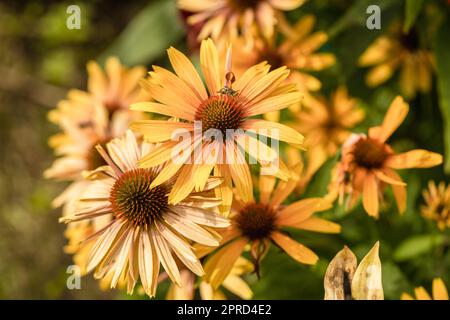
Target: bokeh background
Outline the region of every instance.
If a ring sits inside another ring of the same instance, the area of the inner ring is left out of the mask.
[[[101,291],[90,275],[82,279],[82,290],[67,290],[66,285],[66,267],[71,264],[71,257],[64,254],[64,226],[58,223],[59,211],[52,208],[50,202],[65,187],[64,183],[45,180],[42,173],[55,159],[47,143],[47,138],[58,130],[47,121],[47,114],[66,93],[69,88],[86,89],[86,61],[93,59],[103,63],[107,56],[116,54],[125,65],[167,65],[166,50],[171,45],[187,53],[193,52],[192,37],[186,28],[173,0],[112,2],[103,0],[75,1],[81,8],[81,30],[66,29],[67,6],[75,3],[56,1],[0,1],[0,299],[89,299],[134,298],[117,291]],[[301,266],[274,247],[262,264],[262,280],[250,275],[248,279],[258,299],[323,299],[323,275],[330,260],[346,243],[360,258],[380,239],[384,290],[386,299],[398,299],[401,293],[419,285],[429,288],[434,277],[441,276],[448,286],[450,282],[450,236],[448,231],[440,232],[434,223],[421,217],[419,209],[423,201],[421,193],[429,180],[450,181],[442,166],[430,169],[403,171],[402,176],[408,184],[408,209],[404,216],[400,216],[394,206],[383,211],[379,220],[374,222],[358,205],[351,213],[337,207],[326,213],[327,217],[340,222],[344,228],[342,234],[333,236],[295,232],[291,234],[316,251],[321,259],[315,267]],[[293,22],[306,13],[318,16],[316,29],[327,31],[331,38],[321,50],[335,53],[338,61],[333,67],[316,74],[323,84],[322,93],[327,95],[338,85],[345,84],[352,96],[359,98],[367,116],[363,124],[355,130],[362,131],[381,121],[388,106],[399,90],[397,78],[373,90],[364,84],[365,71],[357,66],[358,57],[394,19],[402,19],[410,15],[404,1],[392,0],[375,1],[312,0],[287,15]],[[442,57],[430,93],[418,95],[410,101],[410,114],[390,142],[397,151],[421,148],[443,153],[450,136],[450,31],[450,4],[445,0],[411,1],[421,7],[416,13],[415,26],[435,54]],[[331,168],[337,159],[331,159],[316,173],[304,196],[320,196],[325,194]],[[382,9],[382,30],[367,30],[366,25],[366,7],[377,3]],[[392,194],[387,194],[388,203],[392,203]],[[160,291],[161,298],[165,289],[163,284]]]

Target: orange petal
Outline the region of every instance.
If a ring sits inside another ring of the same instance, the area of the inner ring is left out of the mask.
[[[364,179],[363,190],[363,204],[364,208],[368,213],[371,217],[372,216],[378,219],[379,213],[378,188],[377,181],[373,173],[368,173]]]
[[[408,112],[409,108],[408,104],[404,101],[402,97],[397,96],[392,103],[388,110],[386,114],[378,135],[378,139],[382,142],[385,142],[392,134],[401,124],[404,120]]]
[[[288,254],[294,259],[299,262],[305,264],[312,264],[310,265],[316,264],[319,258],[315,253],[308,248],[302,245],[291,238],[279,232],[275,232],[271,235],[271,239],[278,245]]]
[[[393,185],[391,185],[397,205],[400,214],[402,214],[405,212],[407,203],[407,194],[405,186]],[[398,181],[401,181],[401,177],[393,170],[389,169],[385,169],[385,174]]]
[[[436,153],[421,149],[418,149],[410,151],[390,156],[386,161],[386,166],[395,169],[423,168],[427,168],[431,167],[436,166],[442,163],[442,155]]]
[[[444,283],[441,278],[436,278],[438,279],[434,279],[432,285],[432,289],[433,299],[436,300],[449,300],[449,297],[447,289]]]

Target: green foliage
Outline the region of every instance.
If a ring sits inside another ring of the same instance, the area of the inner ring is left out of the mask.
[[[406,0],[405,5],[405,16],[403,28],[404,32],[408,32],[414,24],[418,16],[421,11],[423,4],[424,0]]]
[[[175,5],[174,1],[166,1],[160,0],[149,5],[140,12],[130,23],[105,52],[102,53],[99,60],[103,61],[109,56],[114,55],[119,57],[122,63],[129,65],[135,65],[149,62],[163,55],[166,49],[170,46],[175,44],[183,35],[183,29]]]
[[[438,87],[440,98],[440,103],[439,103],[444,123],[444,130],[443,134],[445,143],[445,171],[450,174],[450,58],[449,60],[450,44],[449,38],[450,30],[450,18],[448,18],[446,22],[439,31],[436,40],[435,49],[436,61],[437,65]]]

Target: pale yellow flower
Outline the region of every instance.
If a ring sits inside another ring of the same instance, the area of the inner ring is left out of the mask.
[[[446,186],[444,181],[440,182],[437,186],[433,181],[429,181],[429,188],[423,191],[423,196],[425,200],[425,205],[421,205],[421,210],[422,216],[428,219],[436,221],[437,225],[441,231],[446,228],[450,228],[450,186]]]
[[[400,23],[391,26],[386,34],[379,37],[363,54],[359,60],[360,67],[371,67],[366,77],[366,83],[371,87],[376,87],[384,83],[392,77],[397,70],[399,70],[399,84],[404,96],[408,98],[413,98],[418,91],[423,92],[429,92],[432,85],[432,75],[434,71],[434,59],[430,50],[421,46],[417,30],[413,28],[410,32],[406,34],[402,32]]]
[[[86,271],[89,272],[95,269],[94,278],[108,280],[112,289],[121,281],[127,283],[127,291],[131,294],[139,278],[146,293],[150,296],[155,296],[161,264],[172,281],[181,286],[181,276],[174,255],[185,267],[201,277],[204,273],[201,263],[191,248],[191,243],[198,243],[207,246],[218,246],[220,238],[212,228],[223,228],[229,225],[228,220],[207,209],[216,206],[221,202],[205,193],[192,193],[176,205],[168,204],[168,195],[173,185],[173,180],[168,180],[155,187],[150,186],[163,166],[149,169],[138,168],[137,162],[156,146],[146,142],[139,143],[131,131],[127,131],[125,137],[113,140],[106,145],[107,151],[98,145],[99,152],[108,165],[100,167],[88,174],[90,182],[79,201],[79,209],[72,215],[61,218],[62,222],[71,223],[82,221],[92,221],[101,217],[110,217],[110,222],[104,227],[83,240],[83,244],[93,243],[88,256]],[[206,182],[204,192],[211,190],[223,181],[219,178],[211,178]]]

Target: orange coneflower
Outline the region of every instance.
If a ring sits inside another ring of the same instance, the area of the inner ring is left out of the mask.
[[[392,25],[387,34],[380,36],[363,54],[359,60],[360,67],[372,67],[365,80],[370,87],[375,87],[385,82],[391,78],[397,69],[400,69],[400,88],[404,96],[411,99],[416,95],[417,91],[426,92],[430,90],[432,83],[432,77],[434,66],[434,59],[430,50],[421,46],[419,36],[417,30],[413,28],[407,33],[404,34],[399,23]]]
[[[340,233],[340,225],[314,216],[315,212],[331,209],[331,203],[321,198],[311,198],[299,200],[286,206],[282,204],[294,189],[299,179],[295,172],[291,172],[291,178],[287,181],[279,181],[275,188],[276,180],[273,176],[261,175],[259,180],[260,200],[250,199],[244,202],[236,193],[232,206],[232,210],[230,214],[231,226],[222,232],[223,240],[219,249],[211,254],[205,264],[205,280],[216,289],[228,275],[234,263],[241,255],[248,244],[250,245],[250,252],[257,271],[259,263],[269,249],[270,243],[274,243],[282,249],[290,256],[297,261],[304,264],[315,264],[319,257],[308,248],[299,243],[284,233],[283,229],[287,227],[310,231],[330,233]]]
[[[223,177],[226,181],[219,190],[223,211],[231,204],[233,182],[244,201],[252,198],[252,183],[249,168],[241,149],[246,151],[253,159],[257,159],[262,165],[279,164],[277,168],[273,167],[275,174],[284,179],[288,178],[283,163],[279,160],[278,152],[264,143],[262,136],[290,143],[295,146],[300,146],[303,141],[302,135],[287,126],[250,117],[281,109],[299,101],[301,94],[291,85],[282,84],[290,73],[285,66],[269,72],[270,66],[265,63],[261,63],[250,68],[240,77],[236,79],[231,71],[231,55],[229,51],[224,69],[219,62],[219,55],[212,40],[204,40],[201,45],[200,56],[201,68],[205,77],[207,90],[193,65],[185,55],[173,48],[168,49],[168,55],[176,74],[156,66],[150,74],[150,78],[141,84],[155,101],[138,103],[131,106],[133,110],[154,112],[181,119],[181,121],[144,120],[133,123],[132,128],[145,135],[148,141],[161,142],[160,146],[139,162],[142,167],[152,167],[172,159],[162,171],[153,185],[162,183],[179,172],[177,181],[169,197],[169,203],[176,203],[194,189],[201,190],[213,169],[215,175]],[[180,160],[173,161],[173,154],[182,149]],[[184,134],[182,142],[178,142],[180,130]],[[255,139],[255,134],[259,134],[259,138]]]
[[[204,21],[205,22],[198,36],[199,41],[210,37],[217,43],[225,43],[230,41],[240,35],[245,36],[250,42],[254,34],[256,34],[268,39],[272,37],[274,33],[275,27],[281,15],[281,11],[286,11],[295,9],[303,4],[306,0],[178,0],[178,8],[194,13],[194,14],[188,18],[188,23],[194,25]]]
[[[440,182],[438,186],[432,181],[430,181],[428,189],[423,191],[423,195],[426,204],[421,206],[422,216],[428,219],[436,221],[437,225],[441,231],[446,228],[450,228],[450,186],[446,186],[444,181]]]
[[[414,290],[415,296],[417,300],[449,300],[449,297],[447,289],[442,279],[440,278],[435,278],[432,283],[432,298],[429,294],[423,287],[416,287]],[[407,293],[403,293],[401,296],[401,300],[414,300],[414,297]]]
[[[406,210],[406,185],[394,169],[423,168],[433,167],[442,163],[442,155],[425,150],[419,149],[397,154],[393,150],[386,141],[401,124],[407,115],[409,107],[399,95],[394,100],[386,114],[381,126],[373,127],[369,129],[368,135],[362,134],[352,134],[343,145],[341,159],[334,171],[330,197],[339,196],[341,203],[345,193],[349,194],[349,203],[354,204],[362,193],[363,207],[369,215],[377,218],[379,214],[379,202],[386,184],[391,185],[400,214]]]
[[[253,267],[252,263],[243,257],[239,257],[229,274],[222,283],[222,287],[232,294],[242,299],[247,300],[252,298],[253,294],[252,290],[242,278],[243,275],[253,272]],[[167,300],[190,300],[194,299],[196,286],[195,283],[196,275],[185,269],[180,271],[183,285],[181,287],[171,284],[166,297]],[[203,280],[198,285],[201,300],[226,300],[227,296],[223,289],[215,289],[208,283]]]
[[[295,122],[289,125],[306,136],[305,142],[307,166],[303,177],[300,181],[299,189],[302,189],[315,173],[327,159],[334,156],[351,133],[350,129],[363,120],[364,116],[364,111],[358,107],[357,100],[349,96],[345,87],[339,87],[332,95],[330,101],[326,101],[324,97],[319,97],[310,107],[306,107],[298,113],[294,114]],[[298,150],[289,150],[289,161],[300,162]]]
[[[277,44],[276,39],[272,38],[268,40],[258,38],[254,40],[254,47],[249,49],[245,45],[246,39],[240,38],[236,39],[233,43],[235,48],[233,57],[237,76],[241,74],[252,65],[265,61],[274,69],[278,68],[282,66],[286,66],[292,71],[286,82],[296,84],[298,89],[302,92],[302,104],[307,106],[312,104],[315,100],[311,93],[321,88],[321,82],[308,72],[315,71],[320,71],[334,64],[335,58],[333,54],[324,52],[316,52],[328,39],[327,33],[321,31],[313,32],[315,21],[315,17],[310,14],[301,18],[294,27],[283,23],[283,29],[284,39],[281,44]],[[300,111],[299,104],[294,104],[289,106],[291,111],[296,112]],[[278,118],[277,111],[272,119],[275,121]]]
[[[111,277],[110,287],[115,287],[120,280],[127,282],[128,292],[132,292],[139,278],[146,293],[150,296],[155,296],[158,276],[161,264],[172,281],[181,286],[181,276],[173,255],[177,257],[185,266],[197,275],[203,275],[203,269],[199,260],[191,249],[191,243],[197,243],[208,246],[218,246],[220,238],[211,228],[223,228],[229,225],[228,220],[204,208],[217,205],[218,201],[201,193],[192,194],[176,205],[168,204],[167,196],[174,183],[169,180],[155,187],[150,187],[161,167],[149,169],[138,168],[136,163],[156,146],[145,142],[138,143],[132,132],[127,130],[125,137],[113,140],[106,145],[107,152],[99,145],[98,151],[108,165],[98,168],[87,175],[91,182],[81,197],[79,210],[72,215],[61,218],[63,222],[69,223],[81,221],[89,221],[103,216],[110,217],[111,221],[104,227],[83,241],[88,244],[94,242],[87,261],[87,272],[96,269],[94,276],[99,279]],[[221,179],[211,178],[203,190],[209,190],[221,183]]]

